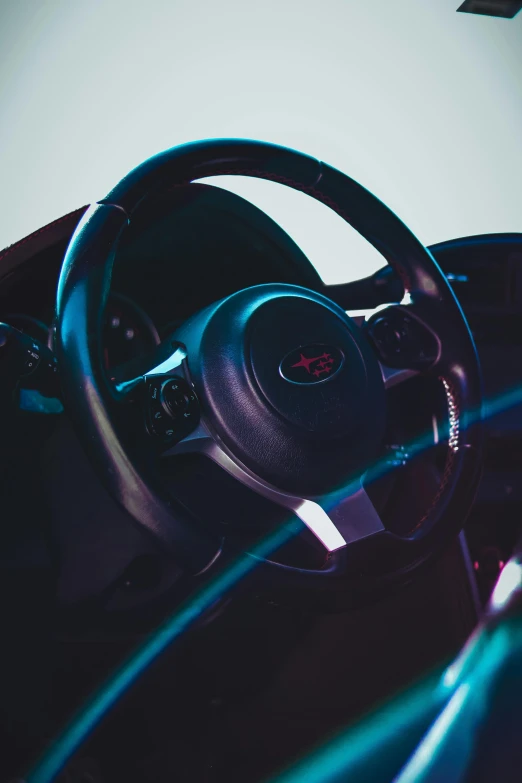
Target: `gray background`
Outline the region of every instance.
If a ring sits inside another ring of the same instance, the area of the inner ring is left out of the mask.
[[[129,168],[163,148],[198,138],[228,136],[259,138],[292,146],[321,158],[355,177],[391,206],[425,243],[468,234],[522,229],[522,13],[512,21],[454,13],[459,0],[262,0],[184,1],[140,0],[0,0],[0,200],[0,248],[66,212],[101,197]],[[382,264],[379,256],[336,216],[303,196],[271,183],[222,177],[220,183],[251,199],[279,221],[304,249],[328,283],[364,275]]]

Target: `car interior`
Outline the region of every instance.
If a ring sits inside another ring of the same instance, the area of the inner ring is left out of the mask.
[[[520,760],[510,699],[520,695],[516,599],[508,577],[516,567],[522,515],[522,233],[454,237],[426,248],[392,210],[351,177],[307,155],[273,144],[235,139],[196,142],[172,148],[143,162],[91,207],[80,207],[0,252],[0,356],[3,435],[0,444],[1,565],[0,772],[1,781],[251,783],[273,780],[333,781],[519,780]],[[303,192],[335,211],[382,254],[382,269],[356,281],[327,285],[294,240],[262,210],[218,184],[220,175],[257,177]],[[467,719],[480,695],[483,710],[474,724]],[[496,660],[494,687],[485,671]],[[466,666],[453,663],[464,646]],[[465,669],[467,690],[456,689]],[[411,687],[425,689],[413,703]],[[458,711],[447,706],[458,692]]]

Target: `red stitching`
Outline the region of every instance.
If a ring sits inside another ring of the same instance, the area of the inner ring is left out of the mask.
[[[408,275],[405,269],[399,264],[396,261],[388,259],[390,264],[400,277],[404,287],[404,294],[410,293],[412,289],[412,285]]]
[[[348,215],[342,209],[338,204],[313,186],[308,186],[294,180],[285,176],[259,170],[252,169],[228,170],[224,169],[213,172],[211,176],[233,175],[242,176],[252,176],[274,181],[306,193],[320,201],[340,215],[346,222],[350,222]]]
[[[408,535],[410,535],[420,528],[427,519],[441,498],[448,484],[455,465],[456,451],[448,446],[448,452],[446,458],[442,479],[438,490],[432,499],[429,507],[424,515],[414,527],[409,531]],[[439,377],[439,381],[445,381],[449,388],[449,392],[452,396],[455,404],[457,418],[460,418],[458,398],[454,385],[446,378]]]
[[[349,215],[334,201],[329,197],[314,187],[305,185],[294,180],[283,176],[255,169],[229,170],[225,169],[214,171],[211,176],[233,175],[240,176],[252,176],[277,182],[303,192],[321,202],[334,211],[351,226],[352,224]],[[395,260],[387,259],[392,267],[399,275],[403,283],[406,293],[411,291],[411,283],[407,271],[399,264]]]
[[[23,239],[9,246],[0,252],[0,262],[4,260],[11,252],[18,249],[31,240],[48,231],[56,227],[60,224],[76,215],[80,218],[89,207],[85,206],[74,211],[50,223],[34,232]]]

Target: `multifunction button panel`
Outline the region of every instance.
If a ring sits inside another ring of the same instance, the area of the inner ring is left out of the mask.
[[[185,437],[198,425],[200,416],[199,403],[194,390],[184,378],[176,376],[158,376],[147,379],[147,430],[154,436],[167,444],[178,441]]]

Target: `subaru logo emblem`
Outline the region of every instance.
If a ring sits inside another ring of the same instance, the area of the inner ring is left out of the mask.
[[[340,370],[344,362],[344,355],[340,349],[334,346],[322,344],[310,344],[293,350],[285,356],[281,362],[279,370],[282,377],[289,382],[301,385],[317,384],[333,378]]]

